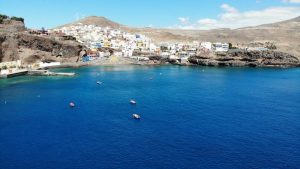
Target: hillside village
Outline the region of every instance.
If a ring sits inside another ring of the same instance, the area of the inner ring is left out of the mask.
[[[278,50],[274,42],[266,41],[255,42],[255,41],[240,45],[223,39],[219,41],[209,41],[198,39],[182,41],[157,41],[146,35],[150,33],[138,31],[134,32],[127,27],[125,29],[116,23],[105,20],[105,25],[94,24],[94,17],[90,17],[85,20],[53,29],[47,30],[43,28],[39,30],[26,29],[24,25],[24,18],[10,17],[1,14],[0,31],[0,48],[0,74],[4,75],[30,69],[40,69],[70,66],[77,66],[94,64],[97,65],[128,64],[151,65],[163,64],[167,63],[183,65],[222,66],[250,66],[254,67],[277,66],[281,67],[294,66],[299,66],[300,62],[298,58],[292,55]]]
[[[137,55],[142,56],[156,55],[165,58],[172,59],[180,61],[183,60],[187,60],[190,56],[195,56],[202,53],[219,52],[228,52],[230,45],[229,43],[222,43],[218,42],[214,43],[210,42],[200,42],[196,41],[189,43],[157,43],[153,42],[150,38],[144,35],[140,34],[133,34],[123,31],[119,29],[114,29],[109,27],[105,27],[105,28],[93,25],[84,25],[80,23],[78,25],[59,28],[57,29],[49,30],[49,34],[55,34],[65,36],[71,36],[75,39],[82,44],[86,46],[90,49],[88,56],[93,59],[98,58],[104,57],[108,57],[107,54],[98,49],[105,48],[110,48],[115,50],[114,55],[122,57],[136,58]],[[146,56],[144,59],[147,60]]]

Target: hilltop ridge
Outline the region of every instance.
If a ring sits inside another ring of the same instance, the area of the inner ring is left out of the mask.
[[[260,42],[270,42],[275,43],[279,50],[284,52],[288,52],[299,57],[300,57],[300,16],[292,19],[280,22],[250,27],[247,27],[235,29],[228,29],[198,30],[165,29],[157,28],[138,28],[126,26],[110,20],[104,17],[90,16],[75,22],[61,26],[60,27],[66,26],[70,26],[78,24],[82,24],[93,25],[104,27],[110,27],[116,29],[120,29],[127,32],[143,34],[149,37],[158,43],[165,42],[180,42],[195,41],[230,42],[236,45],[243,45],[251,43]]]
[[[79,24],[88,25],[93,25],[103,27],[110,27],[116,29],[123,27],[124,27],[124,26],[116,22],[110,20],[105,17],[94,16],[90,16],[79,20],[72,23],[66,24],[58,27],[58,28],[70,26]]]

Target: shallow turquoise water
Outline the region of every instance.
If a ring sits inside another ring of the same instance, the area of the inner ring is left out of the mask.
[[[111,168],[217,168],[273,168],[300,168],[300,69],[268,69],[232,68],[188,67],[170,66],[154,67],[123,66],[119,67],[90,67],[71,70],[67,69],[58,71],[77,72],[77,77],[22,77],[0,81],[0,169],[15,169],[24,168],[36,169]],[[143,117],[140,121],[132,120],[131,115],[136,112]],[[137,106],[131,106],[128,101],[132,98],[137,101]],[[76,102],[76,107],[72,109],[68,106],[71,101]],[[102,81],[103,85],[97,85],[96,81]]]

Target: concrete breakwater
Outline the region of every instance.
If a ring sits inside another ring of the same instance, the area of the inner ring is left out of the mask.
[[[15,72],[6,74],[0,74],[0,79],[13,78],[11,77],[23,76],[27,74],[28,74],[28,70],[23,70]]]
[[[28,75],[33,76],[75,76],[75,73],[71,73],[57,72],[53,72],[46,70],[30,70],[29,72],[28,70]]]
[[[68,77],[75,76],[75,73],[56,72],[52,72],[47,70],[21,70],[23,71],[19,71],[7,74],[1,75],[0,74],[0,79],[12,78],[15,77],[28,75],[29,76],[66,76]]]

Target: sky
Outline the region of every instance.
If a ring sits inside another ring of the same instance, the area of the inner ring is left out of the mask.
[[[103,16],[109,19],[127,26],[136,27],[178,28],[179,29],[196,29],[235,28],[258,25],[267,23],[271,23],[285,20],[300,16],[300,0],[0,0],[0,13],[12,16],[19,16],[24,18],[27,27],[38,29],[42,27],[49,29],[84,18],[88,16]]]

